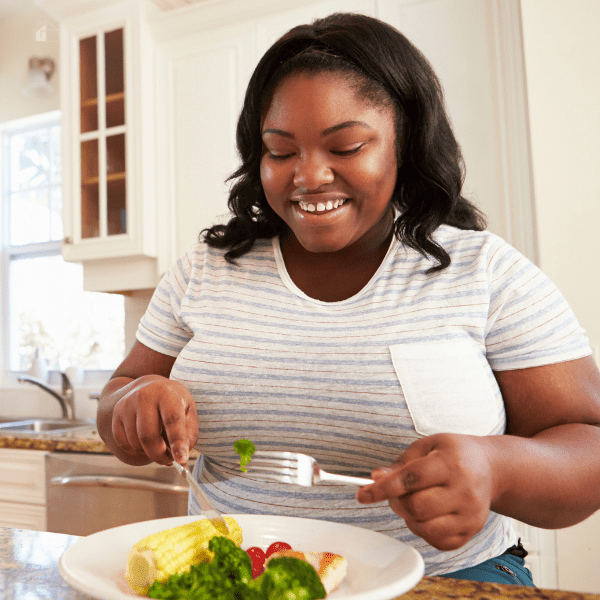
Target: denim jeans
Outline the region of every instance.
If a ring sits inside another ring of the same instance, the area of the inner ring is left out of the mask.
[[[459,579],[506,584],[520,585],[525,586],[536,586],[533,582],[530,570],[526,568],[524,558],[527,554],[522,545],[519,538],[518,546],[514,546],[501,555],[474,566],[440,576]]]

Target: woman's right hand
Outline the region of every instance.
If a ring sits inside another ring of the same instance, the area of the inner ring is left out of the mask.
[[[146,457],[154,462],[165,465],[171,465],[174,459],[183,465],[189,459],[189,449],[195,445],[198,437],[198,422],[195,403],[189,391],[179,382],[160,375],[151,374],[139,377],[120,388],[120,398],[115,402],[112,417],[112,437],[116,446],[120,451],[139,459]],[[118,383],[114,378],[111,382]]]

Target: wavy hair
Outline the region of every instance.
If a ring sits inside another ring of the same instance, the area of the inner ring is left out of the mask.
[[[234,181],[229,194],[228,206],[233,215],[227,224],[220,224],[204,230],[200,234],[209,246],[228,249],[224,257],[231,263],[250,250],[257,239],[270,238],[280,233],[286,224],[268,205],[261,183],[260,164],[263,153],[261,126],[263,115],[277,86],[285,77],[298,72],[335,72],[345,76],[361,97],[374,104],[394,108],[399,164],[396,186],[391,201],[400,210],[394,226],[395,234],[402,243],[438,261],[428,272],[443,270],[452,262],[449,255],[433,238],[433,233],[443,223],[462,229],[483,230],[487,224],[483,213],[461,194],[464,178],[464,162],[446,113],[441,85],[429,63],[406,37],[390,25],[372,17],[349,13],[336,13],[309,24],[297,26],[276,41],[260,60],[250,80],[237,127],[236,141],[241,164],[227,181]]]

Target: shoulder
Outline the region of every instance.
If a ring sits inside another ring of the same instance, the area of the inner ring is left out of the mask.
[[[489,255],[494,251],[505,251],[511,248],[507,242],[497,235],[487,230],[480,231],[459,229],[455,227],[447,225],[442,225],[435,231],[433,236],[434,240],[448,252],[452,256],[458,256],[465,254]]]
[[[190,274],[204,271],[216,274],[234,273],[242,271],[252,271],[275,264],[275,260],[272,239],[259,239],[254,244],[250,251],[239,257],[232,263],[225,258],[228,248],[213,248],[203,241],[196,242],[179,258],[173,266],[183,272]]]
[[[502,274],[515,269],[538,270],[533,263],[520,252],[499,236],[487,230],[481,231],[463,230],[447,225],[441,225],[434,234],[435,241],[443,247],[449,254],[452,262],[450,267],[458,268],[462,266],[476,264],[478,268],[486,271],[490,279],[494,279]]]

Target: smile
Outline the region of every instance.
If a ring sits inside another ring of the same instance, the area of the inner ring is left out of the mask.
[[[346,201],[346,199],[338,199],[334,200],[330,200],[326,202],[320,202],[316,204],[309,203],[304,201],[299,201],[298,203],[300,207],[303,211],[312,212],[328,212],[338,208],[338,207],[343,205]]]

